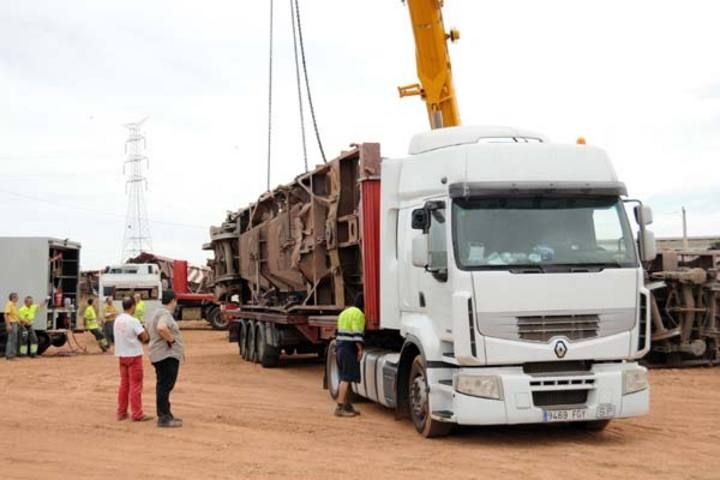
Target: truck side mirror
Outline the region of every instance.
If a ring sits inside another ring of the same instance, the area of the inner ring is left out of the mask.
[[[430,225],[430,215],[428,209],[424,208],[413,209],[411,216],[411,228],[415,230],[421,230],[425,233],[427,233],[429,229]]]
[[[634,207],[634,212],[637,223],[642,226],[646,226],[652,224],[653,220],[653,216],[651,207],[641,204]]]
[[[413,238],[411,247],[412,261],[413,266],[420,268],[425,268],[428,264],[428,236],[425,234],[421,234]],[[414,221],[414,214],[413,219]]]
[[[656,258],[657,254],[657,248],[655,234],[651,231],[647,229],[642,229],[638,234],[638,238],[641,245],[642,250],[641,255],[641,260],[644,262],[648,262],[652,261]]]

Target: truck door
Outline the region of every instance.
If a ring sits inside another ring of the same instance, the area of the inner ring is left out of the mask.
[[[408,246],[406,254],[407,261],[406,278],[400,277],[401,283],[399,287],[403,300],[401,304],[404,311],[412,311],[420,313],[429,320],[432,327],[438,337],[447,341],[452,341],[452,295],[448,264],[449,226],[444,202],[433,201],[426,204],[425,208],[429,225],[422,231],[416,226],[406,224],[405,229],[409,237],[408,241],[400,244]],[[412,240],[419,236],[426,236],[427,244],[427,265],[423,267],[413,266],[411,248]],[[408,216],[402,215],[401,219],[411,223],[413,215]]]

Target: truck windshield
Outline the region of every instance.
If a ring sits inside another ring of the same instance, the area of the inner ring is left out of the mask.
[[[637,266],[635,248],[622,201],[616,197],[544,197],[516,198],[489,198],[456,200],[453,205],[453,236],[456,260],[461,269],[508,269],[527,267],[541,271],[546,267],[583,267],[616,268]]]

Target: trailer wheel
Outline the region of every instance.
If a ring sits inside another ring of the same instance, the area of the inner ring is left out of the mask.
[[[336,353],[336,343],[334,340],[328,345],[325,361],[325,368],[326,384],[330,395],[333,400],[336,400],[339,394],[339,368],[337,364]]]
[[[236,330],[237,334],[237,338],[238,350],[240,356],[243,357],[244,343],[244,338],[243,327],[244,321],[238,321],[237,324]]]
[[[452,429],[452,424],[435,420],[431,416],[431,408],[429,398],[429,390],[424,359],[421,355],[417,355],[413,361],[410,372],[408,391],[408,400],[411,418],[418,432],[427,438],[439,437],[448,435]]]
[[[214,330],[227,330],[229,325],[229,321],[225,318],[220,309],[216,304],[207,309],[206,319],[211,326]]]
[[[262,364],[263,367],[268,368],[276,367],[278,365],[280,356],[280,349],[272,345],[267,337],[266,324],[263,322],[258,322],[256,332],[257,356],[258,361]]]
[[[238,341],[239,345],[240,355],[243,360],[248,360],[248,321],[242,320],[239,327],[239,339]]]
[[[247,340],[246,344],[247,346],[247,360],[251,362],[257,362],[257,357],[256,334],[256,322],[252,321],[248,321],[247,328]]]

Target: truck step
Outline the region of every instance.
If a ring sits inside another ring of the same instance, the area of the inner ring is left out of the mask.
[[[454,416],[454,412],[447,410],[436,410],[432,412],[433,416],[438,417],[449,419],[450,419]]]

